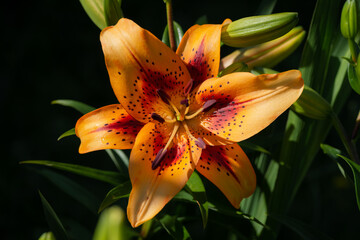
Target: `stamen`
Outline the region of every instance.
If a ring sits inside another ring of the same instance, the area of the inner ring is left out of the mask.
[[[165,102],[167,104],[169,104],[170,97],[169,96],[165,91],[161,89],[157,89],[157,93],[164,103]]]
[[[213,107],[216,102],[215,98],[210,100],[206,101],[202,107],[192,114],[190,115],[186,115],[185,118],[186,119],[188,120],[193,118],[197,116],[199,114],[203,112],[205,112],[209,110]]]
[[[191,137],[191,139],[195,139],[195,145],[202,149],[205,149],[206,148],[206,144],[205,143],[200,137],[196,139],[191,133],[188,126],[187,125],[185,121],[181,123],[183,123],[183,126],[190,140]]]
[[[203,112],[205,112],[211,109],[216,102],[216,101],[215,99],[211,99],[207,101],[206,101],[204,105],[202,106],[203,110]]]
[[[176,114],[176,119],[180,119],[180,115],[181,116],[179,111],[176,106],[172,103],[170,99],[171,99],[169,95],[163,90],[161,89],[156,89],[157,93],[164,103],[168,104],[172,107]]]
[[[163,123],[165,121],[160,115],[156,113],[152,113],[151,116],[151,118],[161,123]]]
[[[160,149],[155,158],[153,162],[152,163],[152,170],[154,170],[160,165],[161,161],[164,157],[166,154],[168,148],[172,142],[180,126],[179,122],[178,124],[177,122],[174,126],[173,130],[170,137],[167,143],[164,148]]]
[[[184,89],[184,93],[186,97],[189,93],[190,93],[193,87],[193,83],[194,81],[192,78],[187,84]]]
[[[206,147],[206,145],[203,140],[199,137],[199,139],[198,137],[195,141],[196,146],[200,147],[201,149],[205,149]]]
[[[167,152],[167,149],[161,148],[163,149],[160,149],[155,158],[153,162],[152,163],[152,170],[154,170],[159,166],[161,161],[164,157]]]
[[[181,100],[180,104],[181,102],[181,104],[186,106],[187,108],[189,105],[189,100],[187,99],[183,99],[185,100]]]

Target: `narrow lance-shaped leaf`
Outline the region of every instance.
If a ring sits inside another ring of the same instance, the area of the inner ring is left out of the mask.
[[[95,108],[91,106],[81,102],[75,100],[63,99],[59,99],[51,102],[53,104],[58,104],[64,106],[70,107],[78,111],[83,114],[85,114],[94,110],[95,110]]]
[[[22,164],[32,164],[41,165],[45,166],[62,170],[76,174],[94,179],[105,182],[109,183],[115,186],[121,183],[123,180],[120,174],[116,172],[101,170],[84,166],[72,164],[57,162],[52,161],[36,160],[28,160],[30,161],[24,161],[19,163]]]
[[[44,169],[40,169],[42,170],[38,170],[38,172],[49,180],[55,185],[75,200],[86,207],[89,211],[95,214],[96,214],[96,210],[99,203],[98,199],[90,192],[86,189],[80,185],[69,178],[66,177],[53,171],[48,170]]]
[[[182,29],[180,25],[177,22],[173,21],[174,29],[174,33],[175,37],[176,47],[179,46],[179,45],[184,34]],[[169,35],[168,27],[167,24],[164,30],[162,38],[162,42],[163,42],[168,46],[170,46]]]
[[[67,232],[66,231],[62,223],[58,217],[56,213],[52,207],[39,190],[39,193],[43,207],[44,211],[45,217],[50,228],[53,234],[57,240],[67,240],[68,238]]]
[[[98,212],[100,212],[104,210],[107,207],[114,203],[118,200],[125,197],[128,197],[130,193],[131,189],[131,182],[129,181],[122,183],[117,186],[116,187],[111,189],[107,194],[105,198],[102,202],[99,208]]]
[[[341,155],[338,156],[340,157],[348,164],[351,169],[353,173],[355,189],[356,198],[357,200],[357,204],[360,211],[360,165],[345,157]]]

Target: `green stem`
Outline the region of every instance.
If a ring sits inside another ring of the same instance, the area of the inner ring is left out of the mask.
[[[171,49],[175,52],[176,50],[176,46],[174,30],[173,20],[172,5],[172,0],[167,0],[166,3],[167,20],[169,36],[169,40]]]
[[[139,240],[146,239],[150,231],[153,221],[153,219],[151,219],[147,221],[142,225],[139,238],[137,239]]]
[[[340,137],[341,140],[347,152],[352,160],[357,163],[360,164],[358,153],[357,154],[356,148],[353,143],[347,135],[347,134],[344,128],[336,114],[333,111],[331,114],[333,124]]]
[[[353,39],[348,39],[348,43],[350,50],[352,58],[352,60],[356,65],[357,61],[357,57],[356,44]]]

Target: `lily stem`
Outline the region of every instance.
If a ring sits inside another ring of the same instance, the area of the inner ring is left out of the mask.
[[[356,44],[353,39],[348,39],[348,44],[350,49],[352,60],[354,64],[357,64],[357,57]]]
[[[351,141],[346,132],[342,124],[337,116],[333,111],[331,114],[333,124],[340,137],[341,140],[347,152],[352,160],[358,164],[360,164],[359,156],[353,142]]]
[[[167,21],[168,26],[169,40],[171,49],[175,52],[176,50],[176,46],[174,30],[173,19],[172,4],[172,0],[167,0],[166,3]]]

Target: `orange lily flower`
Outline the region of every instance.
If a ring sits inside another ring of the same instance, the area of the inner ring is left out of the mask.
[[[176,53],[147,31],[128,19],[123,18],[114,26],[104,29],[101,33],[100,38],[112,87],[117,98],[120,103],[103,107],[85,115],[76,123],[76,134],[81,140],[80,153],[103,149],[132,149],[129,162],[129,171],[132,187],[127,210],[128,218],[133,227],[137,227],[157,214],[184,186],[195,169],[212,182],[221,190],[235,208],[239,208],[241,200],[254,192],[256,185],[256,177],[250,161],[237,143],[254,135],[266,127],[295,102],[302,92],[303,82],[299,71],[293,70],[278,74],[266,74],[258,76],[246,72],[234,73],[217,78],[220,59],[220,39],[222,25],[211,25],[193,26],[185,34]]]

